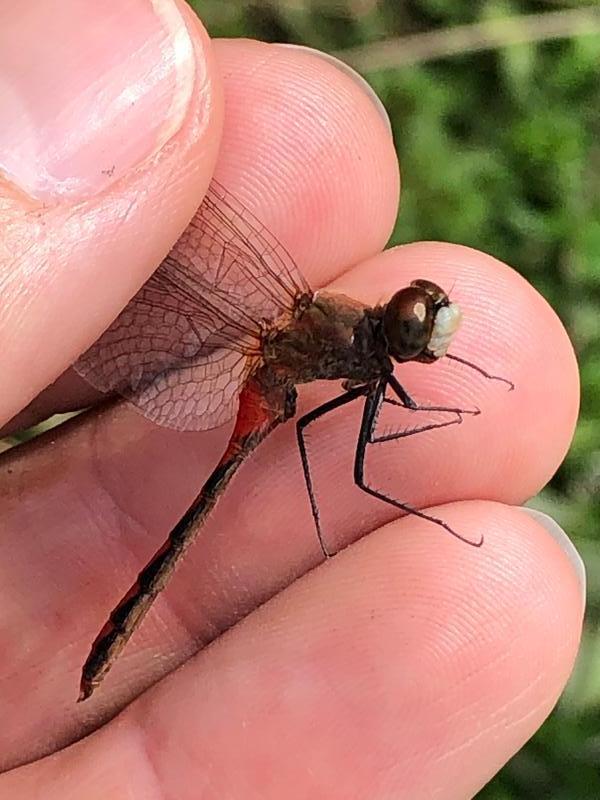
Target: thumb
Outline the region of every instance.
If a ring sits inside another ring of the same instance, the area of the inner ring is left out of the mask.
[[[0,423],[13,415],[59,375],[99,335],[167,253],[200,204],[216,161],[222,122],[222,91],[206,32],[183,0],[137,0],[125,4],[118,0],[90,4],[67,0],[60,3],[27,1],[0,7],[0,106],[6,110],[0,130],[0,348],[3,364],[3,390],[0,394]]]

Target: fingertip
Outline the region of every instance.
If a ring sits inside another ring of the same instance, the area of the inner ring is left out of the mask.
[[[468,482],[470,497],[487,497],[520,504],[538,492],[554,474],[571,444],[579,410],[579,372],[574,350],[562,322],[547,301],[517,271],[491,255],[465,246],[440,242],[416,242],[385,251],[350,270],[334,283],[333,289],[370,302],[388,296],[414,278],[428,278],[443,287],[454,287],[451,299],[461,307],[464,319],[452,345],[450,356],[430,367],[417,364],[402,365],[402,378],[417,396],[446,403],[459,397],[463,406],[481,406],[484,413],[461,433],[461,445],[448,476],[447,487],[455,487],[454,480],[459,475],[459,484],[447,497],[465,496],[464,489]],[[483,375],[451,359],[466,360],[483,371]],[[502,382],[487,379],[484,374],[499,377]],[[459,462],[461,452],[467,460]]]
[[[330,53],[319,50],[305,45],[301,45],[290,43],[277,43],[277,47],[285,47],[294,49],[304,53],[314,58],[320,59],[330,64],[346,75],[362,90],[366,97],[370,100],[388,132],[391,137],[392,134],[392,128],[390,119],[386,109],[380,98],[365,78],[352,67],[348,64]]]
[[[362,743],[375,758],[396,742],[394,785],[413,796],[432,796],[436,786],[453,786],[452,796],[473,796],[534,733],[554,707],[572,671],[579,646],[583,619],[581,572],[564,546],[543,522],[518,508],[482,501],[467,501],[428,510],[471,538],[484,537],[482,548],[469,548],[426,521],[409,516],[385,525],[285,592],[286,601],[282,612],[290,627],[285,642],[291,656],[298,646],[309,662],[318,658],[319,675],[334,699],[316,702],[324,730],[340,722],[329,716],[357,706],[336,708],[335,696],[356,698],[360,686],[369,699],[369,740]],[[345,717],[341,727],[352,726],[352,720]],[[328,742],[321,740],[315,746],[327,749]],[[336,743],[342,749],[352,737]],[[383,705],[373,712],[378,697]],[[286,658],[281,647],[277,657]]]
[[[379,251],[390,236],[397,214],[399,187],[398,163],[393,141],[379,109],[361,83],[323,55],[307,48],[288,47],[247,40],[216,40],[215,51],[224,76],[227,112],[217,176],[261,221],[265,227],[283,243],[313,286],[320,286],[353,263]]]

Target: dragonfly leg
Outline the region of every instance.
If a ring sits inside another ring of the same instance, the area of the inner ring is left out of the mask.
[[[282,422],[292,416],[295,410],[295,389],[254,378],[248,382],[241,393],[236,423],[227,448],[220,461],[187,511],[171,532],[167,540],[140,573],[136,581],[115,608],[94,642],[82,671],[79,701],[87,699],[99,685],[126,644],[143,619],[158,594],[164,587],[201,528],[203,523],[235,473],[250,453]]]
[[[364,474],[366,451],[368,445],[374,443],[374,430],[388,383],[396,390],[389,376],[385,376],[375,386],[371,387],[365,401],[362,420],[356,449],[354,469],[354,480],[356,485],[366,493],[378,499],[403,511],[431,522],[447,531],[456,538],[470,545],[479,546],[483,543],[482,539],[475,542],[468,539],[457,532],[441,519],[415,508],[407,503],[398,500],[371,486],[366,482]],[[417,405],[415,410],[421,408]]]
[[[392,389],[399,399],[384,397],[382,402],[407,408],[413,411],[426,411],[450,413],[455,415],[454,419],[433,423],[429,423],[405,430],[382,435],[375,435],[375,428],[377,420],[376,414],[368,444],[380,443],[395,440],[431,430],[462,423],[464,415],[476,416],[480,414],[480,409],[465,409],[454,407],[427,405],[420,405],[413,400],[393,375],[388,378],[388,386]]]
[[[329,558],[334,554],[326,547],[321,527],[318,506],[315,495],[305,439],[305,430],[307,426],[321,417],[365,395],[369,390],[368,386],[363,385],[349,389],[342,394],[314,409],[300,418],[296,424],[297,440],[302,463],[302,467],[318,539],[324,557]]]

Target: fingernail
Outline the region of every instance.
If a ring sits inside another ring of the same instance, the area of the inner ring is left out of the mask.
[[[364,77],[347,64],[339,59],[325,52],[309,47],[302,45],[284,43],[280,43],[279,46],[293,48],[305,51],[330,63],[353,80],[363,91],[369,98],[375,107],[378,113],[383,120],[390,133],[392,129],[389,117],[384,105],[376,93]]]
[[[77,0],[25,0],[25,2],[0,4],[0,106],[3,115],[0,130],[0,171],[27,194],[42,200],[68,198],[80,200],[100,192],[159,149],[179,129],[185,117],[196,75],[193,46],[182,16],[172,0],[108,0],[96,4]]]
[[[584,563],[575,546],[565,532],[554,519],[539,510],[527,507],[521,508],[540,524],[552,537],[561,548],[570,561],[580,583],[582,595],[582,603],[585,608],[586,601],[586,571]]]

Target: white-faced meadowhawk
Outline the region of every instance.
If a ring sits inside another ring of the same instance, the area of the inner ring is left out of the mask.
[[[208,430],[235,418],[235,426],[225,453],[186,512],[112,613],[95,640],[82,672],[79,700],[87,699],[97,688],[175,569],[234,474],[255,448],[278,426],[296,415],[296,385],[318,380],[342,381],[342,393],[296,420],[298,446],[317,534],[324,556],[330,556],[323,537],[304,435],[308,424],[344,405],[362,398],[363,410],[354,459],[354,482],[365,492],[401,510],[429,520],[460,539],[464,538],[443,521],[377,490],[365,480],[365,453],[370,445],[461,422],[464,414],[478,414],[480,410],[418,405],[394,376],[394,364],[412,361],[432,363],[443,357],[463,363],[487,378],[512,383],[446,351],[461,320],[461,310],[439,286],[427,280],[417,280],[396,292],[387,303],[370,308],[342,294],[311,291],[289,253],[239,201],[214,180],[193,220],[158,269],[95,344],[75,363],[75,370],[97,389],[123,396],[155,424],[179,430]],[[376,425],[383,403],[411,409],[451,413],[450,420],[377,436]]]

